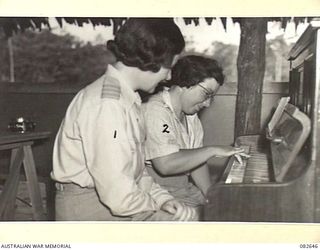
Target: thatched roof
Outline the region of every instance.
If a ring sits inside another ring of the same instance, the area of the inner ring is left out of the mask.
[[[50,28],[49,18],[45,17],[0,17],[0,26],[8,37],[12,36],[12,34],[29,28],[41,30],[41,28],[43,25]],[[115,32],[124,22],[128,18],[124,18],[92,17],[56,17],[56,19],[62,28],[63,22],[63,18],[65,22],[79,26],[81,26],[85,23],[90,23],[94,26],[99,25],[109,26],[113,25],[113,31]],[[285,28],[288,22],[293,20],[297,24],[301,22],[310,21],[314,17],[263,17],[270,21],[277,21],[281,22],[283,28]],[[183,18],[186,24],[192,24],[199,25],[199,18],[197,17],[187,18]],[[206,17],[205,20],[210,26],[215,17]],[[231,19],[235,22],[241,22],[243,19],[243,17],[235,17]],[[221,20],[226,29],[226,22],[227,18],[222,17]]]

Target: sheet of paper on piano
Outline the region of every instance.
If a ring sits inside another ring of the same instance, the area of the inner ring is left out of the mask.
[[[269,123],[268,124],[268,133],[272,133],[273,130],[275,126],[279,120],[283,111],[284,111],[285,107],[289,101],[290,99],[290,97],[282,97],[279,101],[279,103]]]

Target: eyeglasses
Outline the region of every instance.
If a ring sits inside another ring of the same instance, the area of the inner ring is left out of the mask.
[[[199,83],[198,86],[199,86],[205,91],[206,97],[205,102],[206,100],[210,100],[210,102],[212,102],[214,98],[215,94],[216,96],[217,90],[216,91],[211,93],[210,91]]]

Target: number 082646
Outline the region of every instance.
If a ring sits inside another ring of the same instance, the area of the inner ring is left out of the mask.
[[[316,249],[318,248],[318,244],[300,244],[300,246],[299,244],[300,248],[309,249],[313,249],[311,248]]]

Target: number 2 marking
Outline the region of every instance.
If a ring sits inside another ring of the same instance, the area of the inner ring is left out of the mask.
[[[171,132],[167,130],[169,126],[167,124],[163,124],[164,130],[163,129],[162,133],[169,133]]]

